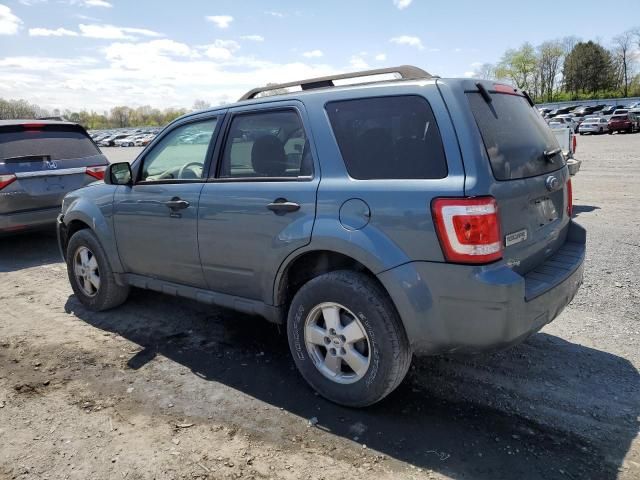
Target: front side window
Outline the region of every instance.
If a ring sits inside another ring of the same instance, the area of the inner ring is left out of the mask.
[[[140,181],[197,180],[202,178],[209,145],[216,126],[217,120],[214,118],[179,126],[163,137],[144,158],[142,171]]]
[[[349,175],[356,179],[439,179],[447,176],[447,165],[440,133],[430,106],[422,96],[396,96],[360,99],[332,102],[327,104],[326,109],[336,138]]]
[[[232,120],[225,144],[220,173],[221,178],[294,178],[311,176],[314,167],[306,134],[299,116],[295,110],[282,110],[236,115]]]

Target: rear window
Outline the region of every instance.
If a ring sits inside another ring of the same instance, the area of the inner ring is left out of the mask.
[[[610,119],[613,121],[622,121],[627,120],[628,117],[625,115],[617,115],[619,116],[614,116]]]
[[[560,152],[549,158],[544,154],[560,148],[554,134],[543,119],[523,96],[491,93],[492,103],[487,103],[479,93],[469,92],[467,95],[469,103],[484,142],[495,178],[499,180],[510,180],[538,176],[561,168],[564,164],[564,158]]]
[[[447,177],[447,164],[439,131],[431,107],[424,98],[417,96],[393,96],[331,102],[327,104],[326,109],[349,175],[356,179],[435,179]]]
[[[70,125],[46,125],[41,127],[26,129],[22,126],[0,127],[0,160],[17,159],[27,157],[38,159],[47,158],[51,160],[57,160],[72,159],[93,156],[101,153],[87,134],[85,130],[78,126]]]

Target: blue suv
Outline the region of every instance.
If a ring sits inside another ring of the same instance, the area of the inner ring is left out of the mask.
[[[236,104],[189,114],[170,124],[132,163],[111,163],[103,180],[66,195],[58,223],[59,240],[75,296],[89,309],[106,310],[124,303],[131,287],[150,289],[256,315],[286,326],[292,356],[302,376],[323,396],[345,406],[367,406],[391,393],[405,377],[413,355],[495,350],[521,342],[556,317],[573,298],[582,280],[586,232],[571,220],[572,197],[569,173],[557,141],[524,91],[489,81],[436,78],[417,68],[406,66],[308,80],[251,90]]]

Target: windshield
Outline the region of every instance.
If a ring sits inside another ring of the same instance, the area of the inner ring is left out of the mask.
[[[480,92],[470,92],[466,94],[485,145],[494,175],[499,180],[511,180],[541,175],[558,169],[564,166],[564,159],[555,136],[549,127],[524,97],[517,95],[491,94],[491,104],[484,100]]]

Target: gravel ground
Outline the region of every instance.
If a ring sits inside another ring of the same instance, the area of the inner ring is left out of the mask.
[[[416,359],[405,383],[386,400],[367,410],[344,409],[317,398],[295,371],[282,331],[277,326],[240,314],[150,292],[135,291],[127,304],[109,313],[90,313],[73,296],[52,234],[34,234],[0,240],[0,472],[0,478],[51,479],[235,478],[320,479],[340,478],[573,479],[611,479],[634,480],[640,478],[640,374],[640,248],[637,201],[640,197],[640,135],[580,137],[578,152],[584,167],[574,180],[575,218],[589,230],[585,283],[573,302],[558,319],[521,345],[499,354],[464,358],[444,357]],[[111,161],[130,160],[140,149],[104,149]]]

